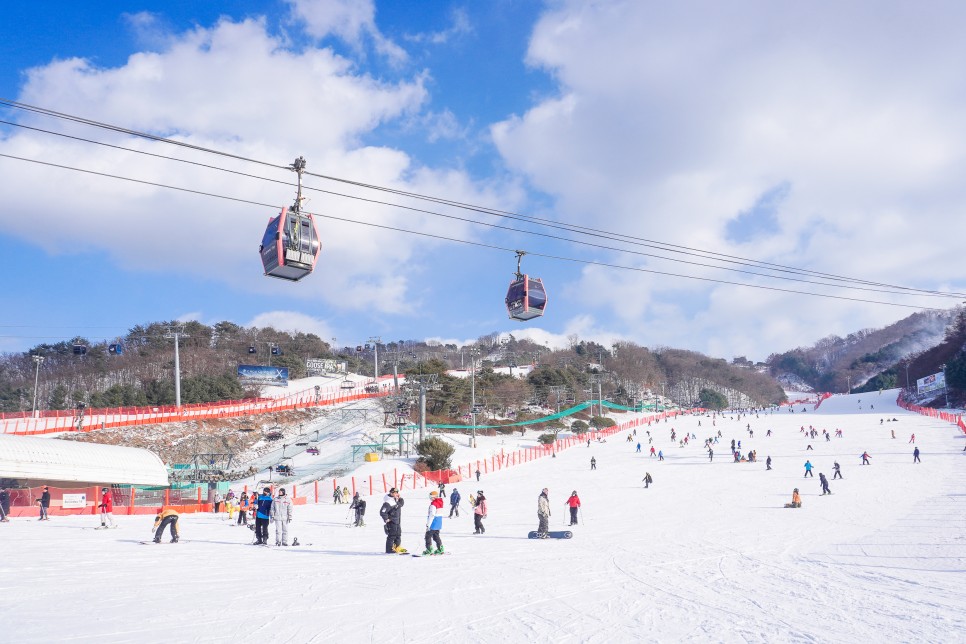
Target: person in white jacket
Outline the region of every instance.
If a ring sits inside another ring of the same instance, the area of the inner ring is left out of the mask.
[[[291,501],[287,496],[284,488],[280,488],[271,508],[271,519],[275,522],[276,546],[288,546],[288,524],[291,522],[293,513]]]

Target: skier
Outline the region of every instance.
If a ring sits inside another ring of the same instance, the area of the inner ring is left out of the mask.
[[[434,490],[429,493],[430,499],[426,523],[425,542],[425,549],[422,554],[424,555],[443,554],[444,550],[440,534],[442,523],[441,511],[444,505],[444,501],[439,495],[438,491]],[[436,545],[435,550],[431,547],[434,541]]]
[[[478,490],[476,499],[473,504],[474,506],[474,524],[475,530],[474,534],[481,534],[485,533],[485,529],[481,521],[488,516],[488,508],[485,497],[482,490]]]
[[[784,505],[785,508],[801,508],[801,500],[798,488],[793,489],[792,502]]]
[[[639,441],[636,446],[636,453],[640,453],[641,451],[641,445]]]
[[[346,486],[347,487],[343,487],[342,494],[342,503],[348,503],[350,498],[350,493],[348,487]]]
[[[766,437],[770,437],[772,435],[772,431],[770,428],[766,433]]]
[[[591,470],[596,470],[596,459],[593,457],[592,457],[590,462],[591,468]]]
[[[709,448],[708,451],[709,458],[709,462],[713,462],[713,456],[714,454],[713,449]]]
[[[477,482],[479,482],[480,478],[480,471],[477,469],[476,468],[475,474]]]
[[[5,487],[0,489],[0,522],[9,522],[10,502],[9,493]]]
[[[578,511],[581,505],[577,492],[574,490],[569,498],[565,503],[570,509],[570,525],[572,526],[578,523],[577,519]]]
[[[648,473],[646,471],[645,476],[642,480],[645,484],[645,488],[646,490],[653,481],[652,476]]]
[[[862,460],[862,465],[870,465],[870,460],[869,462],[870,457],[867,452],[865,450],[861,456]]]
[[[842,477],[840,470],[840,466],[836,460],[834,463],[833,461],[833,469],[834,471],[832,479],[834,480],[837,478],[841,479]]]
[[[660,450],[658,452],[658,459],[659,461],[663,461],[664,459],[663,452],[664,451]]]
[[[249,498],[247,494],[243,493],[240,497],[238,517],[236,525],[248,525]]]
[[[220,513],[221,509],[221,506],[223,502],[223,497],[220,492],[216,492],[214,498],[213,513]]]
[[[914,463],[920,463],[920,452],[918,447],[915,447],[914,450],[913,454],[914,458]]]
[[[771,470],[772,468],[771,466],[772,460],[770,456],[766,456],[766,470]]]
[[[814,477],[813,472],[812,474],[813,465],[807,460],[804,465],[805,471],[804,477],[810,477],[808,476]]]
[[[655,457],[656,455],[656,449],[652,446],[650,449],[650,453],[649,457]]]
[[[364,517],[366,506],[366,501],[361,498],[359,492],[356,492],[349,510],[355,510],[355,516],[354,527],[364,527]]]
[[[100,505],[101,528],[109,527],[116,528],[117,526],[114,520],[112,512],[113,510],[113,496],[108,487],[102,487],[102,499]]]
[[[914,444],[915,444],[915,434],[913,433],[910,438],[909,443]]]
[[[449,518],[452,518],[455,512],[456,517],[459,517],[459,505],[461,498],[457,488],[454,488],[450,496],[450,503],[451,507],[449,515]]]
[[[268,545],[268,525],[271,517],[273,502],[270,487],[265,487],[262,494],[258,496],[255,509],[255,532],[256,540],[253,545]]]
[[[333,492],[333,499],[334,503],[338,504],[342,504],[342,494],[340,488],[336,487]]]
[[[160,543],[166,527],[170,526],[171,543],[177,543],[179,540],[179,532],[178,527],[179,513],[172,509],[162,507],[157,514],[152,528],[155,532],[153,540],[154,543]]]
[[[44,521],[49,520],[48,511],[50,503],[50,494],[48,486],[43,486],[41,498],[39,499],[40,511],[40,521]]]
[[[401,510],[404,505],[404,499],[400,498],[398,490],[393,486],[385,497],[383,504],[380,510],[380,515],[383,519],[385,524],[384,529],[387,536],[386,543],[386,554],[398,553],[401,554],[408,551],[400,546],[401,538]]]
[[[819,477],[822,489],[822,495],[831,494],[829,487],[827,478],[825,477],[824,473],[820,473]]]
[[[292,505],[287,496],[284,488],[280,488],[274,501],[271,508],[271,519],[275,522],[276,545],[288,546],[288,524],[290,524],[292,519]]]
[[[549,530],[550,507],[548,497],[548,488],[543,488],[538,498],[538,538],[547,539]]]

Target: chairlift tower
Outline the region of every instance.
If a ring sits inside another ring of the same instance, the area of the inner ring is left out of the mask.
[[[168,327],[166,333],[162,336],[167,339],[173,338],[175,342],[174,363],[175,390],[176,402],[176,407],[180,413],[181,407],[181,391],[180,372],[179,349],[179,341],[180,337],[190,337],[184,331],[184,325],[177,327],[172,326]]]

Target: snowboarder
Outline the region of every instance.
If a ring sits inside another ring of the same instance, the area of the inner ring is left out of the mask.
[[[547,488],[543,488],[538,498],[538,530],[538,538],[546,539],[549,538],[549,519],[551,515]]]
[[[822,489],[822,495],[831,494],[829,487],[827,478],[825,477],[824,473],[820,473],[819,477]]]
[[[450,496],[450,503],[451,507],[449,515],[449,518],[452,518],[455,512],[456,517],[459,517],[459,504],[461,500],[461,496],[459,493],[457,488],[454,488]]]
[[[356,492],[353,498],[352,503],[350,506],[350,510],[355,510],[355,516],[354,527],[364,527],[364,517],[366,506],[366,501],[362,499],[359,492]]]
[[[920,463],[920,452],[918,447],[915,447],[914,450],[913,454],[914,458],[914,463]]]
[[[48,511],[50,503],[50,494],[48,486],[43,486],[42,490],[42,494],[39,500],[40,517],[39,520],[42,521],[49,520]]]
[[[264,487],[261,495],[258,496],[255,508],[255,532],[256,540],[254,545],[268,545],[268,527],[272,511],[272,506],[274,501],[269,487]]]
[[[442,523],[441,511],[444,505],[443,499],[439,497],[439,492],[434,490],[429,493],[430,499],[427,516],[425,538],[425,549],[422,554],[425,555],[444,554],[444,549],[440,534]],[[436,546],[435,550],[431,547],[434,542]]]
[[[841,479],[842,477],[840,470],[840,466],[837,462],[833,462],[833,475],[832,479],[835,480],[836,478]]]
[[[870,460],[869,462],[870,457],[867,452],[865,450],[861,456],[862,460],[862,465],[870,465]]]
[[[113,496],[108,487],[102,487],[102,499],[100,505],[101,528],[112,527],[117,527],[112,514],[113,508]]]
[[[179,532],[178,527],[179,513],[172,509],[162,507],[157,514],[152,528],[155,532],[153,540],[154,543],[160,543],[165,529],[170,526],[171,543],[177,543],[179,540]]]
[[[648,473],[646,471],[645,476],[642,480],[645,484],[645,488],[646,490],[653,481],[652,476]]]
[[[659,451],[658,452],[658,459],[659,461],[663,461],[664,460],[663,451],[661,450]]]
[[[485,529],[482,523],[483,519],[487,518],[488,510],[485,497],[482,490],[478,490],[474,504],[474,524],[475,530],[474,534],[481,534],[485,533]]]
[[[766,456],[766,470],[771,470],[772,468],[771,466],[772,460],[770,456]]]
[[[384,498],[382,506],[380,510],[380,515],[384,522],[384,529],[387,536],[386,543],[386,554],[398,553],[401,554],[407,552],[400,544],[401,540],[401,510],[404,505],[404,499],[400,498],[398,491],[394,486]]]
[[[578,511],[581,505],[577,492],[574,490],[571,495],[565,503],[570,509],[570,526],[577,525],[578,521],[577,520]]]
[[[592,457],[590,462],[591,468],[591,470],[596,470],[596,459],[593,457]]]
[[[480,471],[477,469],[476,468],[475,474],[477,482],[479,482],[480,478]]]
[[[287,496],[284,488],[280,488],[274,501],[271,508],[271,519],[275,522],[276,545],[288,546],[288,524],[290,524],[292,519],[292,505]]]
[[[793,489],[792,502],[784,505],[785,508],[801,508],[801,500],[798,488]]]
[[[808,476],[814,477],[813,472],[812,474],[813,465],[807,460],[804,465],[805,471],[804,477],[810,477]]]

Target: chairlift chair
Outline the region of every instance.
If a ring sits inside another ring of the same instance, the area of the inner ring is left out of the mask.
[[[342,381],[341,386],[340,384],[341,389],[354,389],[355,387],[355,383],[348,379],[346,379]]]

